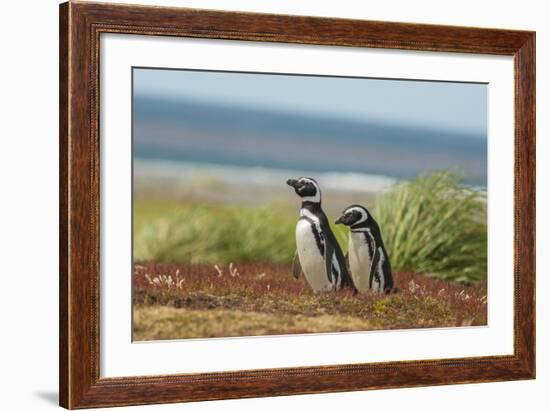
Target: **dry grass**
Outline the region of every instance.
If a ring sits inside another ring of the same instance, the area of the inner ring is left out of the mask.
[[[195,338],[370,330],[485,325],[487,321],[486,284],[464,285],[410,273],[396,273],[395,280],[400,292],[387,295],[370,294],[354,295],[347,291],[314,295],[303,278],[297,281],[292,278],[290,266],[271,263],[250,263],[224,266],[158,263],[137,263],[134,272],[134,338],[138,340]]]
[[[321,315],[314,317],[278,313],[270,314],[258,312],[246,312],[235,310],[220,309],[202,310],[179,309],[171,307],[159,306],[141,307],[135,311],[135,326],[134,335],[137,340],[160,340],[178,338],[197,338],[271,335],[323,332],[350,331],[361,329],[373,329],[372,325],[366,320],[336,315]]]

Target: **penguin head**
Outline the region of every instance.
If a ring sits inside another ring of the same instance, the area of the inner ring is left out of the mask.
[[[301,197],[304,201],[317,202],[321,202],[321,193],[320,188],[318,184],[313,178],[305,177],[301,177],[298,179],[290,179],[286,181],[287,185],[293,187],[297,195]]]
[[[360,225],[366,222],[371,218],[369,212],[365,207],[358,205],[352,205],[347,208],[342,212],[342,216],[335,221],[335,224],[343,224],[351,227]]]

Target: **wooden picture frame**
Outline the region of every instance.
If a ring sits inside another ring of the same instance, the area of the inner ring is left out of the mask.
[[[191,9],[70,2],[60,5],[60,330],[60,405],[67,408],[83,408],[268,396],[527,379],[535,378],[535,32],[322,18],[211,11]],[[241,40],[447,52],[476,53],[513,56],[515,76],[515,158],[514,351],[514,355],[451,359],[403,361],[381,363],[254,370],[146,377],[100,378],[99,365],[99,248],[100,244],[99,197],[99,53],[101,33],[123,33],[127,34]]]

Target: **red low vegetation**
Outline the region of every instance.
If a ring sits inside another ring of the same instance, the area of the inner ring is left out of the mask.
[[[415,273],[401,272],[394,274],[395,286],[400,291],[388,295],[372,293],[354,295],[346,290],[315,295],[311,290],[304,278],[293,279],[290,266],[270,263],[243,263],[221,267],[206,265],[154,263],[137,263],[134,267],[134,301],[138,306],[163,305],[193,309],[209,309],[220,308],[259,312],[282,312],[314,316],[323,313],[344,315],[378,321],[382,329],[451,326],[485,325],[487,321],[487,292],[486,283],[467,285],[442,280]]]

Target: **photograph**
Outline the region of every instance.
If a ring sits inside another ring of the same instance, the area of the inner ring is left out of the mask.
[[[268,73],[132,67],[132,107],[133,341],[141,341],[483,326],[487,326],[487,83],[480,83]]]

